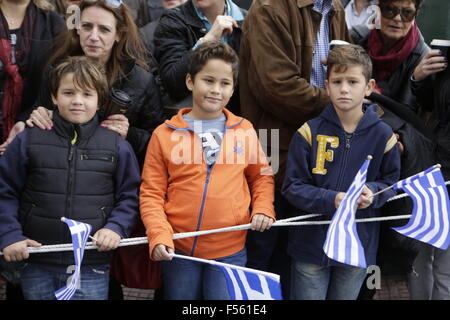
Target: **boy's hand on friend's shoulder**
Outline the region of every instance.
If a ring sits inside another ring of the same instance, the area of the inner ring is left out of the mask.
[[[29,256],[28,247],[37,247],[41,246],[41,243],[31,239],[27,239],[25,240],[19,241],[12,244],[4,248],[3,251],[4,257],[6,261],[10,262],[21,261],[27,259],[28,259]]]
[[[261,213],[259,213],[254,215],[251,221],[251,230],[259,231],[262,232],[266,230],[271,229],[270,228],[274,222],[274,219]]]
[[[371,190],[366,186],[364,186],[363,190],[357,202],[358,206],[358,209],[364,209],[368,207],[372,204],[373,200],[373,194]]]
[[[174,249],[166,246],[163,244],[160,244],[156,245],[153,251],[152,258],[156,261],[168,260],[172,260],[172,258],[171,254],[175,253],[174,252]]]
[[[106,228],[101,228],[103,229],[99,229],[94,235],[93,238],[95,238],[95,244],[100,252],[112,250],[117,248],[120,242],[121,238],[121,236],[115,232],[111,230]]]

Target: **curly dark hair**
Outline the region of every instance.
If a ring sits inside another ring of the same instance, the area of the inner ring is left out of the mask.
[[[426,0],[408,0],[411,1],[415,4],[416,10],[419,10],[422,6],[425,1]],[[379,0],[379,4],[380,6],[384,5],[388,5],[392,3],[392,2],[403,1],[407,1],[405,0]]]

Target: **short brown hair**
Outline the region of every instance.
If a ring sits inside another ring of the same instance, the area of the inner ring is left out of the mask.
[[[339,45],[330,50],[329,55],[327,61],[327,77],[328,79],[332,70],[339,73],[346,71],[349,66],[362,66],[362,72],[366,80],[366,83],[368,83],[372,76],[372,62],[369,56],[365,50],[361,46],[357,45],[349,44]]]
[[[217,59],[222,60],[230,64],[232,69],[234,86],[236,86],[238,78],[239,63],[239,59],[235,51],[228,45],[220,41],[208,41],[203,43],[191,54],[189,66],[189,73],[193,81],[196,74],[202,70],[209,60],[213,59]]]
[[[88,57],[82,56],[73,56],[65,59],[53,69],[51,70],[50,79],[50,93],[56,98],[60,83],[62,78],[68,74],[73,73],[74,84],[83,89],[91,89],[97,90],[99,107],[105,100],[108,93],[108,85],[103,67]]]

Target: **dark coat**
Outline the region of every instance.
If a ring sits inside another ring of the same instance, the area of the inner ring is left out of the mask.
[[[48,11],[37,8],[36,13],[37,13],[32,35],[31,46],[29,53],[29,65],[25,74],[21,72],[24,82],[21,110],[16,120],[17,121],[24,121],[28,119],[29,115],[33,109],[34,104],[39,92],[39,85],[35,85],[40,83],[44,72],[44,68],[52,53],[55,36],[59,34],[65,27],[64,19],[56,13],[52,11]]]
[[[435,153],[437,162],[442,165],[441,170],[446,181],[450,179],[450,71],[447,67],[447,70],[437,73],[420,82],[412,82],[413,93],[417,96],[419,105],[426,110],[431,111],[431,115],[427,125],[434,135],[436,143]]]
[[[156,82],[155,77],[152,73],[133,63],[131,63],[128,68],[129,72],[123,77],[116,81],[113,85],[114,88],[122,90],[130,95],[132,101],[125,116],[129,119],[130,127],[128,131],[127,140],[133,148],[140,164],[144,161],[148,143],[152,132],[163,121],[162,106],[159,87]]]
[[[158,59],[162,83],[166,91],[173,100],[177,102],[189,96],[190,92],[187,88],[185,83],[186,75],[188,72],[189,61],[193,47],[200,38],[206,35],[207,31],[203,23],[197,15],[192,0],[189,1],[177,7],[165,11],[161,17],[155,31],[154,37],[155,51],[155,58]],[[239,22],[239,27],[235,28],[230,36],[229,44],[239,55],[241,32],[241,22]],[[239,91],[237,86],[228,107],[233,113],[239,115]],[[240,9],[245,17],[247,11]]]
[[[326,91],[310,84],[314,46],[322,15],[312,10],[312,0],[254,0],[244,23],[241,42],[240,61],[240,93],[242,116],[251,121],[256,130],[263,129],[279,129],[279,145],[268,143],[274,152],[279,152],[279,169],[276,175],[276,188],[280,189],[283,181],[288,149],[291,138],[300,125],[308,120],[318,116],[329,101]],[[337,39],[351,42],[346,23],[344,10],[339,0],[332,0],[333,8],[330,14],[329,22],[330,28],[330,40]]]

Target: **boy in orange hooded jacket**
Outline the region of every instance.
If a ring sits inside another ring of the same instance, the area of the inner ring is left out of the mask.
[[[159,126],[153,134],[148,148],[143,171],[140,198],[141,216],[147,231],[151,259],[163,261],[164,292],[167,299],[229,299],[225,278],[217,267],[181,259],[172,260],[171,253],[177,253],[244,266],[246,262],[245,240],[246,230],[218,233],[173,241],[171,236],[175,233],[221,228],[251,222],[253,230],[263,231],[270,228],[275,219],[273,204],[274,196],[273,174],[255,132],[250,122],[233,114],[225,108],[233,92],[238,70],[238,56],[227,44],[215,41],[202,44],[192,53],[189,73],[186,78],[186,85],[193,94],[193,109],[181,109],[172,119]]]

